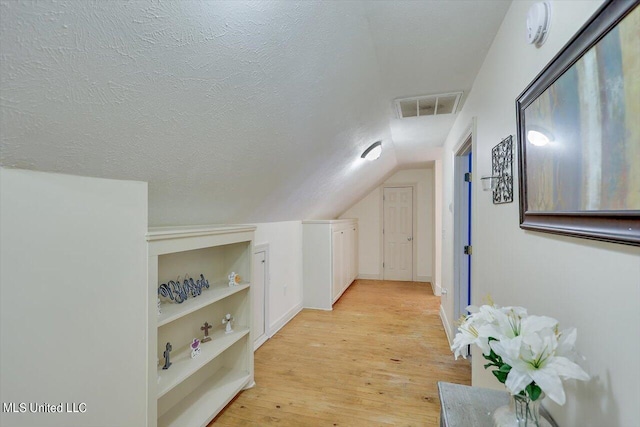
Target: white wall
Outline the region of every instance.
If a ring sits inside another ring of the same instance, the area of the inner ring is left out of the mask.
[[[381,215],[382,203],[382,199],[379,187],[372,191],[364,198],[347,210],[340,218],[358,218],[358,257],[359,269],[358,273],[360,278],[381,279],[381,249],[382,245],[381,241],[382,219]]]
[[[6,426],[142,426],[147,424],[147,256],[145,236],[147,229],[147,183],[88,178],[0,168],[0,333],[2,340],[0,351],[0,394],[2,403],[63,404],[63,413],[31,413],[28,406],[25,413],[0,413],[0,424]],[[86,403],[85,413],[67,413],[67,403],[79,410]]]
[[[269,244],[269,319],[267,319],[269,337],[275,333],[298,313],[302,308],[302,221],[288,221],[286,222],[263,223],[255,224],[257,228],[255,234],[255,245]]]
[[[417,184],[417,230],[414,234],[417,248],[416,259],[417,281],[431,281],[433,277],[434,247],[434,168],[415,169],[400,170],[387,179],[383,184],[372,191],[363,199],[343,213],[339,218],[358,218],[359,234],[359,277],[366,278],[382,279],[382,242],[381,238],[382,222],[382,189],[385,185],[398,184]]]
[[[474,187],[474,258],[472,274],[472,302],[478,305],[488,293],[499,305],[523,305],[532,313],[548,315],[559,319],[563,327],[575,326],[578,330],[578,351],[587,358],[583,365],[593,378],[588,383],[566,382],[567,402],[562,408],[547,399],[544,403],[560,425],[633,426],[640,417],[640,365],[637,359],[640,349],[640,248],[526,231],[519,228],[517,180],[514,202],[506,205],[493,205],[489,194]],[[453,201],[453,152],[473,118],[477,116],[477,132],[474,147],[474,174],[478,176],[490,172],[490,149],[508,134],[516,135],[515,99],[599,6],[601,1],[553,1],[551,32],[546,44],[538,49],[525,43],[524,32],[526,13],[532,1],[515,1],[511,6],[477,77],[472,90],[445,144],[443,163],[444,181],[442,215],[444,230],[442,284],[450,292],[442,297],[442,306],[450,325],[453,314],[453,219],[448,207]],[[473,357],[472,381],[475,386],[502,388],[493,376],[482,368],[482,357]],[[516,152],[513,164],[518,165]]]

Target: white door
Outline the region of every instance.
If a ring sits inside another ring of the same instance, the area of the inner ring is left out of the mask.
[[[253,303],[254,307],[253,316],[254,350],[264,343],[267,339],[266,320],[266,308],[267,296],[266,292],[267,274],[267,258],[266,251],[262,250],[254,253],[254,279],[251,285],[253,293]]]
[[[383,189],[383,210],[384,214],[383,227],[384,250],[383,271],[385,280],[394,280],[409,281],[413,280],[413,187],[388,187]]]
[[[460,151],[456,155],[454,162],[454,264],[454,312],[456,320],[467,313],[466,307],[471,304],[471,294],[472,290],[471,273],[472,251],[468,249],[471,248],[472,191],[471,175],[472,169],[471,137],[470,136]]]

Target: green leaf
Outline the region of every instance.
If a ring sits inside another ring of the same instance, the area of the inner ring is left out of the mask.
[[[502,364],[500,360],[498,360],[498,358],[493,351],[488,355],[484,354],[483,353],[483,357],[487,360],[493,363],[488,364],[491,366],[495,366],[500,367]]]
[[[491,360],[498,364],[498,366],[501,366],[503,364],[502,360],[503,359],[492,350],[494,349],[490,349],[490,354]]]
[[[512,367],[507,364],[502,364],[499,368],[500,371],[503,372],[509,373]]]
[[[507,378],[508,373],[497,370],[492,371],[492,372],[494,375],[501,383],[505,383]]]
[[[532,382],[525,389],[528,395],[531,399],[533,401],[537,400],[540,396],[542,392],[541,388],[534,382]]]

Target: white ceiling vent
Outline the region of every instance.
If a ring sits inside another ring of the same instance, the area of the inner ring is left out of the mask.
[[[427,116],[450,114],[456,113],[459,102],[463,92],[454,92],[442,94],[398,99],[395,100],[395,104],[398,118],[403,118]]]

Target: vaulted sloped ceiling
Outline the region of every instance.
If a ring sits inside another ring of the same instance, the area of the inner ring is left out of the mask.
[[[453,122],[453,115],[401,121],[394,118],[392,106],[395,97],[469,89],[508,6],[508,2],[462,1],[392,2],[322,1],[286,2],[140,1],[0,1],[0,100],[2,109],[0,162],[3,166],[108,178],[148,181],[150,225],[255,222],[328,217],[340,214],[399,167],[432,160]],[[383,156],[373,163],[358,160],[360,153],[375,140],[383,140]]]

